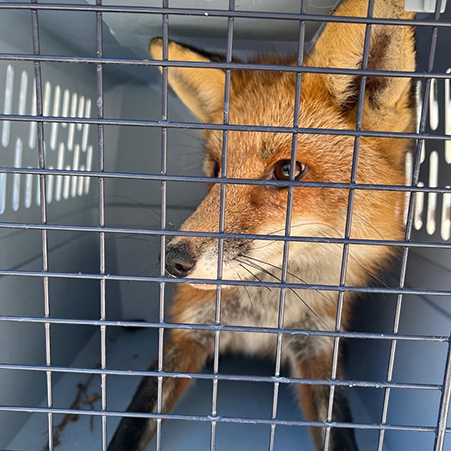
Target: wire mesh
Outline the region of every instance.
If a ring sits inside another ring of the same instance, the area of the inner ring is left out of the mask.
[[[104,116],[104,103],[103,72],[103,66],[99,63],[96,67],[97,101],[97,117],[101,120]],[[100,229],[105,226],[105,182],[103,177],[98,177],[98,203],[99,225]],[[102,58],[103,54],[103,26],[102,11],[96,12],[96,53],[97,57]],[[97,128],[98,146],[98,169],[100,173],[104,170],[104,128],[103,124],[99,124]],[[99,231],[99,256],[100,262],[99,273],[105,276],[106,265],[105,232]],[[106,278],[100,279],[100,320],[106,319]],[[106,326],[101,324],[100,329],[101,368],[105,369],[107,365],[106,356]],[[102,411],[107,411],[107,381],[106,374],[101,374],[101,403]],[[106,451],[107,447],[107,419],[106,415],[102,415],[101,419],[102,425],[102,450]],[[96,5],[101,5],[103,0],[96,0]]]
[[[428,103],[430,92],[430,80],[426,80],[426,86],[424,90],[423,99],[421,110],[419,128],[419,134],[424,133],[426,126],[426,115],[428,108]],[[405,241],[410,241],[412,232],[415,194],[411,192],[409,196],[409,201],[405,234]],[[423,142],[420,137],[416,144],[415,157],[412,181],[412,186],[417,185],[419,180],[419,174],[421,154],[421,149]],[[433,70],[438,33],[438,28],[433,28],[432,32],[428,65],[427,71]],[[405,283],[407,265],[409,248],[404,246],[401,261],[401,267],[399,281],[399,287],[403,287]],[[394,362],[396,351],[397,341],[393,340],[391,344],[388,368],[387,371],[387,381],[391,381],[393,376]],[[396,335],[399,331],[400,317],[403,299],[402,294],[398,294],[393,331]],[[381,421],[382,424],[386,423],[390,396],[390,389],[385,389]],[[435,450],[443,449],[444,441],[441,437],[441,432],[438,427],[436,434],[436,439]],[[378,451],[382,451],[383,447],[385,432],[381,430],[379,436],[378,447]],[[437,1],[434,17],[436,21],[440,18],[440,13],[441,1]],[[446,400],[443,398],[441,404]]]
[[[41,66],[39,61],[34,63],[35,77],[37,114],[42,116],[43,112]],[[45,175],[39,175],[40,193],[40,208],[41,224],[45,225],[47,222],[47,209],[46,182]],[[40,168],[45,168],[44,134],[43,122],[37,126],[38,146],[38,163]],[[37,11],[32,11],[33,52],[36,55],[40,55],[39,24]],[[42,269],[44,274],[49,269],[48,264],[48,233],[46,229],[42,229],[41,233],[42,253]],[[45,330],[46,365],[51,367],[51,348],[50,325],[47,321],[44,326]],[[44,303],[45,317],[50,317],[49,281],[48,278],[43,276]],[[47,404],[50,409],[53,405],[52,380],[52,373],[48,371],[46,374],[47,378]],[[49,450],[53,451],[53,416],[51,412],[48,412],[48,442]],[[38,0],[32,0],[35,4]]]
[[[441,0],[437,2],[433,20],[380,19],[371,16],[375,0],[369,0],[368,17],[346,17],[306,14],[306,1],[300,0],[300,14],[236,10],[234,0],[229,0],[228,10],[173,8],[164,0],[161,7],[108,6],[97,0],[95,5],[46,4],[31,0],[31,3],[0,3],[0,10],[23,10],[31,12],[33,54],[0,54],[0,61],[26,61],[34,63],[36,90],[37,116],[27,115],[0,114],[0,121],[37,122],[39,163],[36,169],[0,167],[0,173],[38,175],[40,182],[40,223],[1,222],[0,229],[36,230],[41,232],[42,271],[0,270],[0,276],[37,277],[43,280],[45,311],[44,317],[0,315],[0,322],[19,322],[43,324],[45,331],[46,366],[0,363],[0,369],[46,372],[47,407],[0,406],[0,411],[42,413],[48,416],[48,448],[53,451],[53,414],[70,414],[100,416],[102,427],[102,450],[107,450],[107,417],[153,418],[157,420],[156,449],[161,451],[161,422],[166,419],[207,422],[211,425],[210,450],[216,450],[216,424],[221,423],[264,424],[270,427],[269,449],[274,450],[276,426],[325,426],[324,450],[328,450],[331,428],[369,429],[379,431],[378,451],[382,451],[386,430],[435,433],[434,451],[443,450],[445,438],[451,393],[450,335],[411,335],[398,333],[404,295],[451,296],[451,290],[407,287],[405,281],[409,250],[413,248],[451,249],[451,242],[411,241],[415,193],[451,193],[451,188],[419,186],[420,152],[423,141],[446,141],[450,136],[426,132],[426,118],[431,79],[451,79],[451,74],[434,72],[434,61],[438,30],[448,30],[451,23],[440,19]],[[169,129],[222,130],[221,176],[213,181],[221,186],[219,232],[172,231],[167,229],[167,186],[168,182],[189,183],[212,183],[211,177],[178,176],[167,173]],[[44,141],[44,123],[90,124],[97,127],[98,170],[82,174],[98,180],[98,226],[47,224],[46,176],[51,175],[79,175],[79,171],[48,169],[45,162]],[[296,74],[296,86],[293,125],[289,127],[229,124],[229,106],[232,70],[292,72]],[[419,133],[406,133],[361,130],[366,79],[370,76],[414,78],[425,82]],[[305,73],[353,75],[361,77],[356,126],[353,130],[309,128],[299,127],[302,79]],[[161,120],[154,121],[105,118],[104,105],[103,70],[109,65],[146,66],[162,66],[162,97]],[[202,124],[168,120],[168,71],[169,67],[218,68],[225,71],[223,122]],[[228,178],[227,173],[228,133],[232,131],[276,132],[292,135],[290,181],[279,181]],[[237,234],[225,232],[226,195],[229,184],[258,185],[288,187],[288,196],[284,235]],[[43,116],[41,63],[94,64],[96,69],[97,117],[92,119]],[[285,20],[300,22],[296,65],[273,65],[232,62],[235,18]],[[427,72],[414,72],[368,69],[371,29],[373,25],[411,25],[431,28],[431,40]],[[314,22],[355,23],[366,25],[362,69],[341,69],[303,66],[306,20]],[[162,16],[163,60],[106,58],[103,51],[103,13],[155,14]],[[349,190],[344,238],[292,236],[290,232],[294,187],[305,187]],[[107,227],[105,219],[105,183],[106,179],[145,180],[161,183],[161,218],[158,229],[144,229],[125,227]],[[173,15],[224,17],[228,20],[226,62],[168,61],[169,19]],[[354,195],[357,190],[409,192],[409,200],[405,236],[402,241],[351,238]],[[356,182],[360,141],[362,137],[417,139],[412,186],[365,184]],[[353,163],[349,183],[295,181],[294,174],[298,137],[302,134],[354,137]],[[161,161],[159,174],[113,172],[105,171],[104,126],[134,126],[161,129]],[[38,16],[39,11],[89,12],[96,15],[96,56],[91,58],[59,55],[41,55]],[[282,241],[284,246],[280,283],[223,279],[224,239]],[[277,336],[276,361],[273,376],[222,375],[219,368],[220,333],[225,331],[245,333],[265,333]],[[220,316],[223,285],[280,288],[278,327],[273,328],[222,325]],[[159,276],[125,276],[106,273],[106,236],[113,233],[159,237],[161,254]],[[344,245],[339,284],[331,285],[287,282],[289,247],[291,242],[331,243]],[[106,334],[109,327],[142,327],[158,329],[158,365],[156,371],[114,370],[108,368]],[[403,247],[398,287],[346,286],[349,245],[363,245]],[[206,237],[218,239],[217,280],[167,277],[165,273],[165,255],[166,239],[173,236]],[[281,376],[282,340],[289,335],[333,337],[334,347],[330,380],[322,380]],[[200,330],[214,332],[213,374],[164,371],[163,364],[164,331],[172,329]],[[157,282],[159,286],[159,320],[155,322],[109,321],[106,315],[106,280],[146,282]],[[431,342],[448,344],[448,356],[442,384],[408,383],[392,382],[397,342]],[[53,324],[96,326],[100,328],[101,365],[99,369],[73,368],[52,365],[50,329]],[[337,379],[338,349],[342,338],[390,341],[390,354],[386,380],[377,382]],[[48,231],[68,231],[99,234],[99,274],[51,272],[48,263]],[[337,316],[333,332],[283,328],[286,289],[338,292]],[[377,293],[398,295],[392,334],[343,331],[341,325],[344,293]],[[165,285],[174,283],[216,284],[215,323],[210,325],[169,323],[165,318]],[[49,282],[52,278],[97,280],[100,287],[100,318],[96,320],[55,318],[50,315]],[[217,414],[218,381],[266,382],[274,385],[271,419],[227,417]],[[437,426],[408,426],[388,423],[387,414],[391,389],[442,391]],[[153,376],[158,380],[157,413],[118,412],[107,409],[107,375],[138,377]],[[282,420],[277,417],[279,384],[322,385],[329,387],[330,394],[326,421]],[[380,424],[331,422],[335,387],[383,388],[384,399]],[[211,416],[163,413],[163,378],[212,380]],[[63,409],[53,407],[52,380],[54,373],[97,374],[101,379],[101,410]]]

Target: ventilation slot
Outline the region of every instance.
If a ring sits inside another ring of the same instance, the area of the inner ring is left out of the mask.
[[[75,123],[70,123],[69,126],[68,136],[67,147],[69,151],[72,151],[74,142],[75,127]],[[73,93],[72,96],[70,115],[70,117],[75,118],[77,114],[77,107],[78,97],[77,93]]]
[[[431,235],[435,232],[436,228],[436,215],[437,197],[437,193],[429,192],[428,195],[428,201],[427,214],[426,229],[428,234]],[[429,187],[434,188],[438,187],[438,169],[439,165],[438,152],[433,150],[430,155],[429,180]]]
[[[89,124],[84,124],[83,126],[82,141],[82,151],[86,153],[88,143],[89,131]],[[85,118],[90,118],[91,112],[91,100],[87,98],[86,103],[85,114]]]
[[[43,116],[45,117],[49,116],[50,109],[51,91],[51,84],[48,80],[45,84],[44,94],[43,103]]]
[[[46,176],[46,197],[47,203],[51,203],[53,199],[53,193],[54,175],[52,174],[50,174]],[[55,168],[53,166],[49,166],[49,169],[52,170]]]
[[[78,118],[82,118],[84,117],[85,109],[85,98],[84,96],[80,96],[79,100],[78,111]],[[82,129],[83,124],[79,123],[77,125],[77,130],[81,131]]]
[[[83,194],[83,190],[84,178],[83,176],[79,176],[78,178],[77,193],[80,198]],[[81,172],[85,171],[85,169],[84,165],[82,165],[80,166],[80,170]]]
[[[443,193],[442,211],[441,230],[441,235],[442,239],[446,241],[450,239],[451,233],[451,193]],[[446,186],[446,188],[450,188],[450,186]]]
[[[61,200],[63,181],[63,176],[61,175],[57,175],[56,178],[56,187],[55,198],[56,202]],[[60,143],[58,153],[57,168],[58,170],[62,170],[64,166],[64,154],[65,148],[64,143]]]
[[[79,170],[80,148],[80,147],[77,143],[75,146],[73,161],[73,165],[72,168],[75,172]],[[77,174],[72,176],[72,182],[71,195],[73,198],[76,196],[77,190],[77,186],[78,178]]]
[[[5,212],[6,204],[6,190],[7,174],[5,173],[0,173],[0,214],[2,214]]]
[[[19,103],[18,114],[21,115],[25,115],[26,109],[27,96],[28,86],[28,75],[26,71],[23,71],[21,75],[21,81],[19,99]]]
[[[92,166],[93,148],[91,144],[88,148],[87,153],[86,167],[86,171],[90,172],[92,170]],[[84,183],[84,193],[87,194],[89,193],[91,177],[83,177],[85,178]]]
[[[416,132],[419,133],[419,129],[422,111],[423,106],[422,99],[423,95],[422,94],[423,91],[421,82],[418,82],[417,85],[416,93],[417,109],[417,125]],[[420,145],[421,146],[420,153],[421,153],[420,158],[420,163],[423,163],[425,159],[425,141],[423,140]]]
[[[413,156],[411,152],[406,153],[405,170],[405,175],[406,177],[405,182],[406,186],[411,186],[412,184],[413,166]],[[406,191],[405,196],[404,219],[404,224],[406,224],[410,197],[410,193]]]
[[[41,202],[40,193],[41,192],[40,187],[40,177],[38,176],[36,176],[36,182],[37,180],[36,187],[36,205],[40,206]]]
[[[55,89],[54,97],[53,110],[53,116],[58,117],[60,113],[61,93],[61,89],[58,84]],[[59,123],[53,122],[51,126],[50,141],[50,146],[51,150],[56,150],[57,141],[58,129]]]
[[[37,122],[31,122],[30,124],[29,139],[29,147],[30,149],[34,149],[36,144],[37,132]],[[36,117],[37,113],[36,92],[36,80],[34,80],[33,87],[33,93],[32,102],[31,115]]]
[[[64,183],[63,194],[63,198],[67,200],[69,198],[70,190],[70,186],[71,176],[64,176]],[[70,171],[71,169],[70,165],[65,166],[65,170]]]
[[[62,111],[61,115],[63,116],[61,117],[68,117],[69,112],[70,98],[70,93],[68,89],[65,89],[63,97]],[[61,124],[63,128],[66,128],[67,126],[67,122],[66,124],[65,122]]]
[[[14,68],[10,65],[7,66],[6,77],[5,93],[4,102],[4,107],[3,114],[11,114],[12,112],[13,93],[14,85]],[[7,147],[9,143],[10,135],[11,122],[8,120],[3,121],[2,138],[2,143],[3,147]]]
[[[451,79],[445,79],[445,100],[444,104],[445,106],[444,110],[445,118],[445,134],[451,135]],[[451,140],[447,140],[445,143],[445,157],[446,163],[451,164]],[[451,67],[446,71],[449,75],[451,72]]]
[[[12,207],[13,211],[18,211],[20,204],[20,188],[21,174],[15,173],[13,179],[13,186]],[[22,141],[19,137],[16,142],[14,168],[21,168],[22,166],[23,145]]]
[[[436,78],[432,78],[430,86],[429,107],[429,118],[430,128],[435,131],[438,127],[439,123],[439,115],[438,92],[438,86]]]
[[[424,192],[416,192],[415,199],[415,205],[414,222],[414,226],[416,230],[420,230],[422,228],[423,224],[423,219],[424,201],[425,195],[424,197]],[[417,186],[420,187],[424,187],[424,183],[420,182],[419,182]]]
[[[26,175],[25,184],[25,195],[24,204],[27,209],[31,207],[32,201],[32,192],[33,180],[33,176],[32,174],[28,174]]]

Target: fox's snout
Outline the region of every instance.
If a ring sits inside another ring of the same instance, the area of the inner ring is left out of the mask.
[[[170,244],[166,247],[165,262],[165,266],[168,273],[178,278],[183,278],[189,275],[195,265],[197,260],[196,256],[189,245],[185,243],[178,243],[174,244]]]

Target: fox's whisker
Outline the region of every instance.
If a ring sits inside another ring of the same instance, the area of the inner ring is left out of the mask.
[[[382,279],[372,272],[364,267],[362,263],[353,255],[351,251],[349,251],[348,256],[359,266],[361,270],[381,284],[387,288],[389,287]],[[320,243],[316,243],[318,244],[324,249],[328,251],[334,255],[340,258],[342,257],[342,252],[338,253],[333,252],[329,247],[329,245],[336,246],[340,246],[339,244],[331,243],[328,245]]]
[[[293,225],[290,227],[291,229],[299,227],[308,226],[318,225],[327,227],[333,230],[337,235],[337,236],[341,236],[337,229],[331,225],[326,223],[320,222],[305,222],[307,223],[302,223]],[[268,235],[273,235],[277,233],[285,231],[285,227],[283,227],[267,234]]]
[[[257,281],[262,282],[262,280],[251,271],[242,264],[240,264],[240,266],[253,276]],[[267,290],[270,291],[271,291],[271,288],[266,286],[265,288],[269,289]]]
[[[306,223],[298,224],[291,226],[291,229],[299,227],[317,225],[325,226],[331,229],[336,233],[337,237],[341,237],[341,236],[337,229],[334,227],[328,224],[319,222],[310,222]],[[254,248],[254,250],[259,250],[269,246],[275,243],[280,240],[273,240],[275,241],[270,241],[269,243],[259,247]],[[277,233],[282,232],[286,229],[285,228],[281,228],[281,229],[276,230],[267,234],[268,235],[273,235]],[[253,241],[262,241],[257,239]],[[318,234],[314,235],[318,237]]]
[[[298,297],[314,316],[318,319],[327,327],[328,327],[326,323],[324,321],[313,309],[293,288],[287,288],[297,297]],[[279,281],[281,280],[276,276],[268,271],[265,270],[264,272],[273,277]],[[263,270],[265,269],[256,265],[255,266],[251,265],[257,269]],[[243,265],[242,263],[239,265],[246,269]],[[250,262],[244,264],[249,265],[250,265]],[[254,277],[256,277],[255,274]]]
[[[381,233],[368,221],[366,219],[359,215],[354,211],[352,215],[359,219],[367,225],[376,232],[376,234],[382,239],[380,240],[385,240],[385,239]]]
[[[249,292],[247,286],[243,285],[243,287],[246,292],[249,299],[250,305],[252,309],[253,310],[254,310],[253,305],[253,303]],[[243,281],[243,280],[239,273],[235,271],[236,275],[238,276],[241,281]]]
[[[246,256],[241,256],[247,259],[250,259],[272,267],[281,271],[283,269],[282,268],[275,265],[262,260],[260,260],[254,257]],[[295,274],[289,271],[287,271],[287,273],[296,279],[307,285],[308,285],[308,282],[307,282],[303,279]],[[333,301],[325,295],[325,294],[318,290],[314,290],[323,297],[330,303],[334,305]]]
[[[266,269],[252,262],[247,262],[240,260],[237,259],[237,261],[241,262],[243,264],[249,265],[254,268],[259,270],[280,282],[281,279]]]
[[[290,291],[303,302],[303,303],[315,317],[319,320],[325,325],[326,329],[326,331],[329,327],[325,321],[320,317],[306,301],[293,289],[291,288],[289,288]]]
[[[359,260],[349,251],[349,257],[355,261],[364,272],[386,287],[389,287],[385,282],[372,272],[365,268]],[[337,243],[315,243],[330,252],[336,256],[340,257],[342,256],[334,252],[328,247],[331,245],[340,247],[341,245]],[[277,241],[271,241],[270,243],[260,247],[252,248],[255,250],[260,250],[270,245],[275,243]],[[314,223],[307,223],[305,224],[299,224],[292,227],[297,227],[305,225],[311,225]],[[328,237],[323,234],[318,234],[315,236],[320,236],[326,238]],[[333,229],[338,233],[338,232],[335,228],[331,227]],[[317,223],[320,224],[322,223]],[[323,224],[326,225],[328,224]]]

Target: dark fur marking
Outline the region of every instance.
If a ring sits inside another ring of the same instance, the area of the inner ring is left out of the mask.
[[[154,419],[137,418],[124,418],[121,421],[109,446],[107,451],[134,451],[139,449],[145,436],[150,440],[154,432],[148,434],[147,428],[156,422]],[[144,377],[140,383],[136,391],[132,401],[128,407],[126,412],[145,413],[154,413],[156,409],[158,393],[158,381],[157,377]],[[164,351],[163,371],[176,371],[179,358],[178,351],[172,348]],[[157,371],[158,367],[158,357],[156,357],[147,371]],[[174,394],[171,389],[165,392],[167,398],[165,402],[171,404],[172,394]],[[174,379],[167,378],[163,380],[163,393],[165,384],[174,382]],[[165,405],[163,405],[163,411],[165,411]]]
[[[333,445],[333,449],[330,451],[359,451],[355,439],[354,430],[350,428],[331,428],[331,436]],[[353,421],[346,392],[346,388],[338,385],[335,389],[334,397],[333,416],[333,421],[340,422],[352,423]]]
[[[350,428],[344,428],[332,427],[330,434],[330,442],[329,451],[359,451],[355,440],[354,429]],[[340,422],[353,423],[352,417],[346,392],[346,387],[336,386],[334,396],[334,400],[332,422]],[[330,390],[328,386],[315,386],[313,398],[314,398],[314,403],[324,411],[327,411],[329,400]],[[326,421],[326,418],[321,418],[320,416],[319,421]]]
[[[285,336],[284,338],[297,359],[306,360],[317,354],[318,351],[322,346],[320,342],[326,340],[333,342],[332,338],[312,336],[300,336]],[[304,330],[305,329],[310,327],[303,326]],[[302,327],[294,326],[294,328],[300,328]],[[316,330],[316,328],[311,330]],[[288,326],[291,328],[292,326]]]
[[[251,251],[253,240],[228,239],[224,239],[224,249],[231,258],[233,258],[237,256],[244,255],[244,256]],[[248,233],[245,227],[242,227],[242,233]]]
[[[370,53],[368,59],[367,70],[384,70],[384,60],[389,55],[392,38],[390,34],[381,32],[378,36],[376,42],[371,45]],[[373,107],[377,109],[380,105],[376,104],[376,93],[377,93],[387,88],[391,81],[388,77],[368,76],[366,79],[365,91],[368,95],[369,100]],[[345,110],[353,109],[358,103],[361,84],[361,76],[353,76],[348,86],[349,95],[342,106]],[[359,65],[359,69],[363,69],[363,61],[361,61]]]
[[[147,423],[152,420],[141,418],[130,418],[124,417],[121,421],[109,446],[107,451],[130,451],[138,449],[146,430]],[[144,377],[141,382],[134,396],[132,401],[128,407],[126,412],[151,413],[157,400],[157,378],[153,377]],[[158,362],[156,358],[149,368],[149,371],[156,371],[158,367]]]

